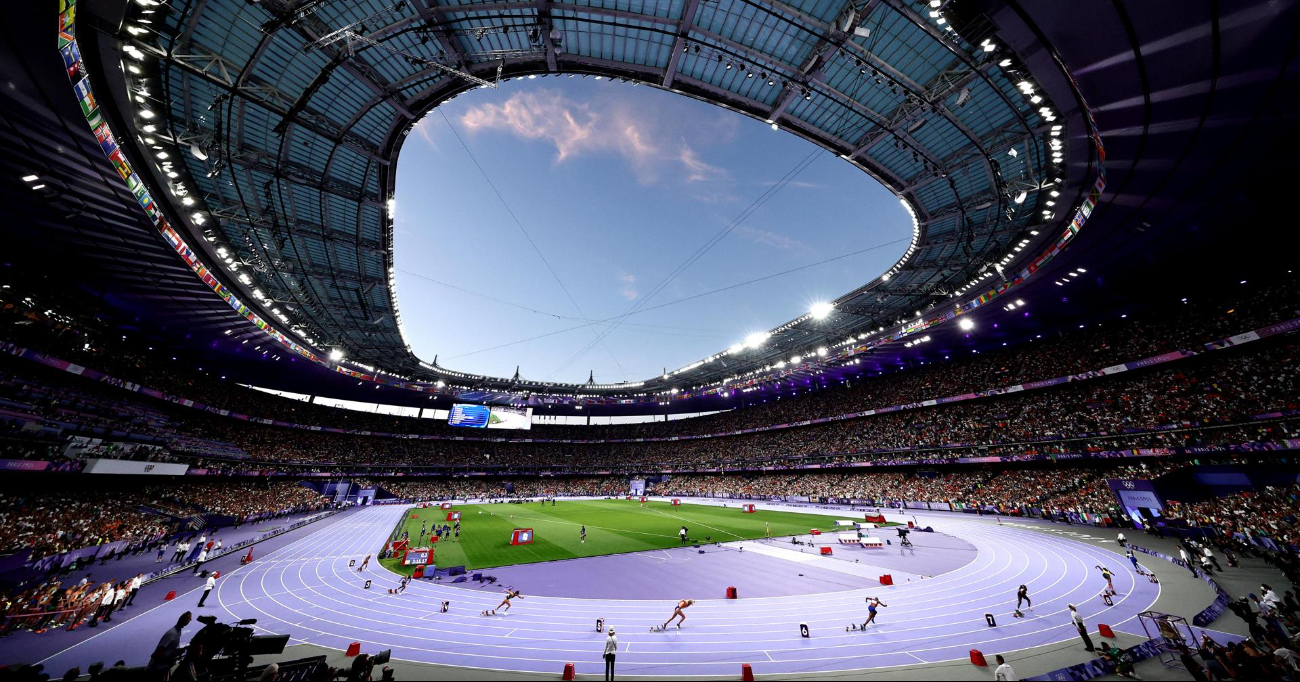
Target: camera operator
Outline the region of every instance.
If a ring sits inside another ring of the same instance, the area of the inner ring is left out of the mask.
[[[161,638],[157,646],[150,656],[150,660],[146,668],[146,673],[149,679],[160,680],[167,680],[171,669],[178,659],[182,629],[191,622],[192,616],[191,612],[186,611],[179,618],[174,627],[166,631]]]
[[[354,660],[347,678],[347,682],[370,682],[374,664],[369,654],[361,653]]]

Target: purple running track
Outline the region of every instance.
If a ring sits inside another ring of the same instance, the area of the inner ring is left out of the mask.
[[[556,674],[570,661],[583,673],[601,673],[604,635],[594,630],[597,617],[619,630],[619,674],[657,677],[737,674],[740,663],[750,663],[756,673],[813,673],[966,659],[971,648],[989,655],[1078,639],[1065,605],[1075,603],[1094,631],[1098,622],[1140,633],[1135,615],[1154,604],[1160,587],[1135,574],[1121,555],[1088,544],[1051,535],[954,516],[939,528],[973,545],[977,553],[971,562],[931,579],[887,587],[862,579],[860,588],[811,595],[709,600],[694,594],[676,594],[674,599],[592,599],[530,595],[522,577],[515,582],[525,592],[506,616],[481,616],[500,602],[499,589],[416,581],[401,595],[388,595],[399,579],[375,564],[362,576],[347,562],[377,551],[406,509],[399,506],[362,509],[224,576],[205,611],[230,619],[256,617],[259,631],[293,634],[293,641],[341,649],[358,640],[366,652],[391,648],[398,659],[481,668]],[[670,615],[676,598],[697,598],[683,630],[649,632]],[[867,631],[845,631],[846,625],[866,619],[865,597],[878,595],[889,605]],[[1016,588],[1025,583],[1035,603],[1023,619],[1012,618]],[[1106,584],[1095,566],[1101,564],[1115,572],[1114,606],[1106,606],[1099,596]],[[76,647],[45,662],[49,670],[60,670],[82,662]],[[194,606],[190,597],[159,608],[163,622]],[[157,638],[151,634],[120,646],[150,650]],[[808,623],[812,637],[801,638],[798,624]],[[997,627],[986,625],[985,613],[995,614]],[[749,553],[733,552],[735,562],[749,560]],[[443,599],[452,602],[449,613],[438,612]],[[361,588],[365,578],[374,581],[371,590]]]

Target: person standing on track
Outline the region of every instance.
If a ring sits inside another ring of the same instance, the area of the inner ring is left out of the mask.
[[[1132,550],[1126,550],[1126,556],[1129,560],[1133,566],[1134,570],[1140,573],[1141,571],[1138,561]]]
[[[1019,612],[1022,601],[1030,608],[1032,609],[1032,602],[1028,594],[1026,585],[1023,584],[1019,586],[1017,593],[1017,600],[1016,611]]]
[[[618,643],[615,634],[615,629],[611,626],[608,630],[608,635],[605,643],[603,656],[605,661],[605,678],[606,682],[611,682],[614,680],[615,660]]]
[[[215,586],[216,582],[215,574],[210,574],[206,580],[203,593],[198,603],[198,607],[203,607],[207,598]]]
[[[865,630],[866,626],[872,624],[877,616],[879,606],[880,607],[887,607],[888,605],[884,603],[878,598],[874,597],[868,599],[868,608],[869,616],[867,620],[862,624],[861,629]]]
[[[523,598],[520,591],[516,589],[510,589],[505,591],[505,596],[502,602],[496,608],[492,610],[492,615],[496,614],[497,609],[504,607],[504,611],[508,612],[511,605],[511,600],[517,597],[521,599]],[[503,613],[502,615],[507,615]]]
[[[662,627],[666,629],[673,620],[680,617],[680,620],[677,624],[677,628],[680,629],[686,618],[683,610],[694,604],[694,599],[680,600],[675,608],[673,613],[668,620]]]
[[[124,606],[128,606],[132,605],[143,583],[143,573],[139,573],[136,577],[131,580],[129,584],[129,594]]]
[[[1076,606],[1072,604],[1067,604],[1071,619],[1085,645],[1085,650],[1091,652],[1096,650],[1094,645],[1088,634],[1086,625],[1084,619],[1078,612]]]

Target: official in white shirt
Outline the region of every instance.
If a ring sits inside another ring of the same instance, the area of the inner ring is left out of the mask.
[[[215,586],[216,582],[216,579],[214,575],[209,575],[206,581],[203,593],[198,603],[198,607],[203,607],[207,598]]]

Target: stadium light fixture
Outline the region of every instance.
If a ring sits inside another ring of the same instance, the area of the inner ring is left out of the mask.
[[[974,321],[968,318],[964,318],[959,321],[958,325],[961,330],[967,331],[972,330],[975,326]]]
[[[827,355],[828,351],[826,347],[819,347],[817,350],[817,355],[820,357],[824,357]]]
[[[36,182],[39,178],[39,176],[33,174],[31,175],[27,175],[22,177],[23,181],[30,183]]]
[[[747,336],[744,343],[745,347],[753,349],[760,347],[770,334],[766,332],[756,332]]]
[[[834,305],[828,302],[817,302],[811,306],[810,311],[811,316],[815,319],[824,319],[834,311]]]
[[[799,364],[802,360],[802,356],[798,355],[795,355],[790,358],[790,364]]]
[[[343,359],[344,355],[343,350],[335,348],[330,351],[329,356],[331,361],[337,362]]]

